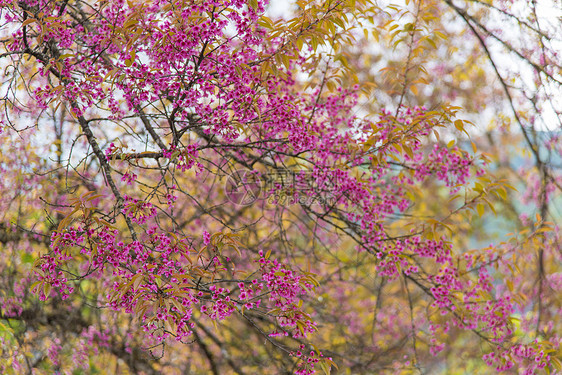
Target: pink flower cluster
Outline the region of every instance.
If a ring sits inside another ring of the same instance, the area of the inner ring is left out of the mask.
[[[106,149],[104,153],[105,153],[106,160],[111,160],[111,157],[115,151],[116,152],[118,150],[118,146],[117,148],[113,142],[112,142],[108,148]]]
[[[52,341],[48,348],[47,353],[47,355],[50,360],[53,364],[54,366],[58,367],[60,364],[60,352],[62,348],[61,344],[61,340],[57,337],[55,337]]]
[[[525,345],[520,344],[511,346],[506,349],[500,346],[497,347],[496,350],[484,355],[483,358],[486,363],[500,372],[509,370],[515,368],[519,369],[521,374],[526,375],[533,375],[546,368],[550,363],[550,356],[544,353],[544,351],[537,347],[537,341],[533,343]]]
[[[416,166],[416,170],[415,177],[419,180],[423,180],[429,175],[435,175],[441,181],[445,182],[447,186],[452,187],[466,184],[467,180],[471,176],[470,167],[473,161],[468,155],[468,153],[459,149],[457,146],[450,149],[445,148],[441,148],[436,144],[429,155],[427,162]]]
[[[79,230],[72,229],[62,232],[53,232],[51,236],[51,252],[41,256],[39,261],[38,266],[35,270],[38,275],[35,288],[39,286],[44,286],[39,291],[40,300],[45,300],[51,296],[44,293],[52,287],[56,289],[63,300],[67,298],[74,291],[74,287],[68,284],[68,280],[63,270],[66,263],[72,259],[71,250],[74,247],[83,248],[85,237]]]
[[[235,284],[224,277],[225,266],[215,254],[207,262],[203,256],[193,260],[192,254],[197,252],[192,250],[186,239],[179,239],[159,232],[155,226],[146,230],[143,241],[132,241],[128,243],[118,240],[119,232],[103,225],[95,229],[73,228],[53,234],[50,254],[44,255],[38,270],[40,283],[54,286],[63,299],[73,291],[61,269],[70,267],[73,259],[79,255],[86,256],[88,267],[80,267],[87,271],[81,278],[103,275],[112,275],[106,280],[110,287],[107,297],[109,307],[136,315],[149,336],[158,342],[174,336],[177,341],[183,341],[190,336],[194,324],[191,319],[196,308],[211,320],[223,320],[239,309],[253,309],[261,306],[266,295],[273,309],[269,313],[277,318],[278,325],[286,332],[292,330],[295,338],[303,337],[315,331],[315,325],[310,318],[300,307],[300,298],[314,288],[309,282],[278,262],[266,259],[260,251],[260,259],[256,260],[260,270],[260,276],[252,280],[246,280]],[[153,215],[152,207],[126,196],[125,201],[140,210],[148,210]],[[142,226],[148,217],[131,214],[131,208],[126,208],[124,212]],[[230,288],[219,286],[220,281],[238,286],[233,294]],[[91,333],[90,337],[103,343],[103,335]],[[211,236],[206,232],[203,241],[211,243]],[[82,218],[84,225],[92,225],[91,219]],[[217,251],[216,246],[207,250],[212,253]],[[225,262],[231,262],[230,257],[225,257]]]
[[[332,217],[347,221],[346,229],[360,244],[357,249],[376,255],[378,275],[391,279],[406,276],[419,276],[440,315],[452,317],[447,324],[432,324],[430,330],[434,336],[455,326],[465,329],[477,329],[491,336],[492,342],[504,342],[512,333],[508,318],[514,309],[508,295],[483,302],[480,295],[493,292],[493,280],[483,263],[472,278],[462,276],[454,263],[450,244],[443,239],[427,240],[418,235],[407,235],[400,239],[389,238],[387,225],[414,204],[407,191],[418,183],[435,178],[453,191],[468,182],[477,161],[466,152],[456,147],[449,149],[429,141],[429,134],[440,124],[425,107],[401,108],[394,113],[384,108],[376,122],[361,121],[352,115],[358,99],[357,89],[338,88],[327,94],[319,88],[301,91],[293,68],[304,67],[307,56],[283,52],[284,38],[267,40],[258,20],[265,10],[266,1],[258,0],[251,7],[246,0],[214,0],[188,4],[178,1],[126,2],[122,0],[110,1],[88,18],[88,29],[74,25],[45,0],[23,0],[27,6],[45,8],[43,38],[54,41],[60,53],[74,51],[58,61],[40,61],[39,72],[44,81],[34,92],[38,105],[45,109],[52,100],[76,103],[76,116],[98,111],[111,113],[110,119],[122,119],[127,111],[139,116],[142,107],[152,121],[163,121],[169,129],[156,129],[170,146],[161,153],[183,173],[196,166],[200,173],[199,152],[204,148],[196,141],[183,146],[181,134],[201,134],[218,143],[207,149],[226,150],[242,162],[253,166],[256,160],[271,161],[270,165],[283,165],[290,159],[304,160],[311,174],[300,173],[290,186],[274,185],[273,191],[301,189],[312,195],[331,194],[334,204],[321,204],[317,211],[303,208],[320,220]],[[49,297],[51,286],[65,299],[73,291],[65,272],[78,252],[87,259],[81,277],[107,278],[109,307],[139,316],[144,329],[158,342],[172,336],[184,341],[191,333],[193,314],[200,314],[212,320],[223,320],[238,310],[271,307],[270,316],[274,316],[279,327],[270,336],[292,336],[300,340],[316,330],[316,323],[302,309],[300,300],[314,289],[309,279],[259,252],[259,278],[236,281],[224,271],[230,258],[211,245],[212,237],[205,230],[202,241],[206,252],[193,250],[193,241],[146,226],[156,218],[158,207],[148,201],[125,196],[121,212],[143,230],[138,241],[120,240],[120,231],[85,220],[76,227],[53,233],[50,253],[42,257],[37,271],[42,300]],[[310,374],[319,359],[313,351],[308,357],[300,349],[294,356],[303,360],[297,373]],[[38,22],[27,25],[28,42],[34,46],[40,42],[32,31],[40,31]],[[11,50],[24,49],[22,28],[15,31]],[[514,347],[512,355],[543,360],[544,356]],[[123,174],[122,181],[132,186],[138,175],[132,170]],[[413,259],[429,263],[432,274],[422,274]],[[108,163],[119,149],[113,142],[104,152]],[[278,51],[291,60],[287,66],[273,62]],[[177,201],[171,187],[165,195],[168,206]],[[46,84],[45,76],[55,74],[61,85]],[[443,347],[435,337],[431,339],[433,354]],[[252,156],[240,151],[251,146]],[[484,358],[494,364],[494,355]],[[19,21],[8,15],[8,21]]]
[[[138,176],[135,173],[131,172],[128,172],[124,173],[121,179],[122,181],[126,182],[127,185],[133,185],[133,184],[136,180]]]
[[[144,224],[151,218],[155,217],[157,213],[156,209],[151,203],[127,196],[124,196],[124,207],[122,211],[124,215],[128,217],[134,222],[138,224]]]
[[[265,257],[263,251],[259,251],[260,258],[259,261],[262,274],[262,279],[269,291],[269,300],[275,307],[275,311],[279,325],[285,329],[294,329],[293,338],[305,337],[310,333],[314,333],[316,329],[316,323],[305,313],[301,309],[298,305],[300,300],[300,296],[306,294],[308,290],[313,290],[314,286],[308,282],[291,270],[284,267],[276,260],[272,261]],[[272,334],[278,335],[279,331]]]
[[[194,143],[186,146],[180,151],[174,146],[172,145],[169,149],[162,152],[164,157],[171,159],[176,156],[174,163],[176,164],[176,168],[184,172],[190,169],[196,164],[199,174],[202,169],[202,165],[197,161],[198,153],[198,143]]]
[[[316,370],[314,368],[317,363],[324,359],[324,355],[320,352],[317,352],[313,350],[307,353],[305,350],[305,345],[300,344],[299,350],[290,353],[290,355],[298,359],[297,369],[295,372],[296,375],[311,375],[316,373]],[[329,357],[327,358],[330,362],[333,359]]]

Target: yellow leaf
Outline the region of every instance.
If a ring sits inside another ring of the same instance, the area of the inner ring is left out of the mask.
[[[38,22],[38,20],[34,18],[31,18],[26,20],[22,23],[22,27],[24,27],[34,22]]]
[[[31,285],[29,290],[32,292],[34,292],[36,288],[41,282],[42,281],[37,281],[35,282]]]
[[[486,202],[495,215],[497,216],[497,213],[493,205],[488,199],[484,198],[483,198]]]
[[[49,298],[52,286],[47,282],[46,281],[43,285],[43,292],[46,298]]]
[[[477,211],[480,217],[482,217],[484,215],[485,209],[484,205],[481,203],[480,202],[477,206]]]
[[[330,366],[323,361],[319,363],[325,375],[330,375],[331,371],[331,370]]]
[[[551,362],[556,369],[558,370],[562,370],[562,364],[558,358],[554,357],[552,357],[551,360]]]
[[[454,126],[460,131],[464,131],[464,127],[463,122],[462,120],[455,120],[454,122]]]

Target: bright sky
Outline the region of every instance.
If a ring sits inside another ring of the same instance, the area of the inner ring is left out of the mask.
[[[560,32],[558,40],[551,40],[552,50],[559,50],[562,54],[562,4],[560,0],[543,0],[535,2],[537,17],[543,31],[550,29],[553,34]],[[523,84],[529,88],[534,88],[532,70],[527,67],[523,67],[521,62],[515,55],[509,55],[501,48],[493,43],[488,39],[489,48],[504,77],[506,70],[512,71],[512,75],[519,76]],[[538,121],[535,125],[538,130],[560,130],[560,121],[556,113],[562,111],[562,92],[560,87],[551,87],[547,87],[553,105],[547,104],[542,107],[542,122]],[[295,1],[279,0],[270,0],[267,12],[269,18],[290,17],[290,9]],[[522,1],[514,1],[508,11],[523,19],[529,14],[529,3]],[[488,123],[495,113],[483,113],[483,122]],[[457,6],[464,8],[467,1],[454,1]],[[558,79],[562,81],[562,71],[553,74]],[[397,3],[404,5],[402,0],[391,0],[392,3]],[[517,47],[516,42],[511,38],[510,42]],[[522,46],[526,48],[534,48],[534,46]],[[505,26],[505,21],[498,28]],[[490,19],[492,26],[494,21]],[[522,44],[526,42],[521,39]]]

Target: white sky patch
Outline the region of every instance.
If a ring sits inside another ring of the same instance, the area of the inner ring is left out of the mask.
[[[270,0],[269,4],[266,10],[266,14],[269,18],[274,19],[282,18],[286,19],[292,16],[291,8],[294,2],[283,0]]]

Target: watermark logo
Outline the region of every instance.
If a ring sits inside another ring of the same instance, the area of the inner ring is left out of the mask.
[[[249,205],[260,199],[264,199],[268,204],[279,205],[291,205],[298,204],[306,206],[317,204],[328,206],[332,206],[337,203],[335,191],[339,181],[337,177],[328,172],[320,174],[307,170],[294,170],[284,169],[262,172],[240,169],[227,176],[225,187],[225,193],[230,202],[240,205]]]
[[[260,196],[262,188],[262,179],[254,172],[247,169],[240,169],[242,170],[237,170],[230,174],[227,179],[225,185],[225,192],[229,201],[238,205],[249,205],[255,202]]]

